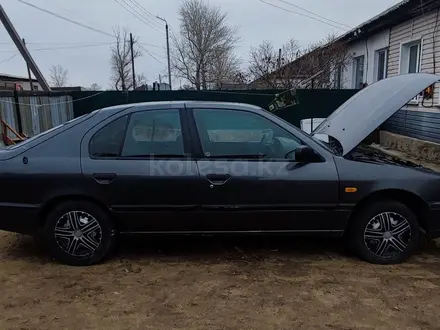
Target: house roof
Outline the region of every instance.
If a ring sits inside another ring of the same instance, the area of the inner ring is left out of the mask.
[[[313,53],[323,49],[336,42],[349,43],[364,39],[381,31],[404,22],[410,19],[430,12],[431,11],[440,7],[440,0],[404,0],[389,8],[370,19],[362,23],[344,34],[340,36],[330,43],[322,46],[312,51],[301,56],[292,62],[287,64],[279,70],[285,70],[285,66],[291,66],[298,62],[302,61]],[[275,75],[277,71],[270,73]],[[262,78],[258,78],[255,82],[260,80]]]
[[[399,24],[410,19],[430,12],[431,11],[440,7],[440,0],[404,0],[387,9],[375,16],[352,29],[336,39],[336,41],[341,40],[350,42],[362,39],[383,30]]]
[[[0,74],[0,81],[8,80],[9,81],[29,81],[29,77],[18,76],[9,74],[1,73]],[[33,82],[39,82],[35,79],[32,79]]]

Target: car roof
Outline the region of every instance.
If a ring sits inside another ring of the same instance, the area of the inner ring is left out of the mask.
[[[150,109],[157,108],[158,110],[162,109],[177,108],[181,108],[185,107],[189,108],[206,109],[233,109],[250,111],[255,112],[260,112],[264,110],[258,106],[242,103],[227,102],[207,101],[161,101],[159,102],[144,102],[138,103],[126,104],[103,108],[99,111],[108,114],[112,114],[128,108],[132,108],[135,110],[138,108],[146,109]]]

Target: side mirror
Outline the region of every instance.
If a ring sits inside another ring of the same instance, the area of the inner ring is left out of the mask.
[[[294,150],[285,155],[287,159],[290,159],[297,161],[295,162],[302,163],[310,163],[320,161],[320,157],[313,149],[308,146],[303,145],[298,147]],[[293,157],[292,156],[294,156],[294,160]]]

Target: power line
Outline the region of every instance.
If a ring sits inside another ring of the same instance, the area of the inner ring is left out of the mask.
[[[139,4],[137,0],[130,0],[128,1],[135,2],[138,6],[138,7],[142,8],[143,11],[148,15],[155,20],[157,20],[157,19],[156,15],[155,15],[147,10],[146,8]]]
[[[152,51],[149,51],[149,53],[164,59],[167,59],[167,57],[163,55],[161,55]]]
[[[304,11],[318,17],[328,21],[339,25],[344,26],[351,29],[352,27],[343,23],[338,22],[330,19],[326,17],[322,16],[304,8],[294,4],[288,1],[284,0],[277,0],[279,1],[286,4]]]
[[[17,0],[17,1],[41,11],[51,15],[69,22],[87,29],[113,38],[114,36],[108,33],[90,26],[84,24],[71,19],[53,12],[37,6],[27,2],[23,0]]]
[[[15,54],[8,58],[2,61],[0,61],[0,64],[2,64],[10,60],[11,60],[16,57],[19,53],[17,51]]]
[[[106,91],[102,91],[88,96],[70,101],[64,102],[55,102],[44,104],[37,104],[36,107],[50,106],[54,104],[60,105],[61,104],[67,104],[76,102],[87,99],[95,97],[100,95],[104,93],[106,93]],[[29,106],[29,104],[24,103],[20,103],[7,100],[4,100],[0,99],[0,103],[5,103],[19,105],[25,106]]]
[[[138,43],[139,47],[147,53],[147,54],[158,62],[162,64],[166,64],[164,62],[158,59],[148,50],[141,44]]]
[[[52,41],[50,42],[26,42],[26,44],[44,45],[53,44],[69,44],[73,45],[78,44],[86,44],[84,43],[91,44],[107,44],[110,42],[106,41],[89,41],[85,42],[83,41],[77,42],[59,41]]]
[[[157,18],[137,1],[135,0],[126,0],[128,1],[135,5],[137,7],[144,13],[148,16],[150,16],[150,18],[148,18],[143,15],[150,23],[161,29],[162,28],[157,21]]]
[[[151,28],[161,33],[164,31],[161,31],[146,20],[141,16],[139,16],[136,12],[136,10],[132,7],[124,0],[113,0],[118,4],[133,16]],[[124,5],[120,2],[119,1],[125,2],[123,3],[126,5]]]
[[[136,15],[140,16],[141,20],[150,27],[159,32],[162,33],[164,32],[161,27],[158,27],[154,25],[150,18],[146,17],[145,14],[139,13],[138,14],[136,8],[135,8],[130,4],[126,2],[131,0],[119,0],[122,1],[131,9],[136,13]],[[138,8],[140,6],[141,10],[145,12],[145,9],[142,7],[138,4]]]
[[[83,45],[67,46],[56,47],[36,48],[28,48],[29,51],[38,51],[55,50],[70,49],[85,48],[101,46],[107,46],[115,44],[113,43],[101,43],[97,44],[87,44]],[[6,50],[4,51],[0,51],[1,52],[12,52],[15,50]]]
[[[341,30],[348,31],[348,29],[344,28],[341,27],[325,21],[306,14],[301,13],[291,10],[281,7],[271,3],[267,2],[263,0],[258,0],[261,2],[266,4],[284,11],[292,13],[312,19],[328,25],[336,28]]]
[[[146,43],[140,43],[140,44],[152,47],[159,48],[164,48],[164,46],[162,46]]]
[[[52,45],[50,44],[63,45],[67,44],[70,45],[82,45],[86,42],[83,41],[79,42],[58,41],[49,41],[47,42],[26,42],[27,45]],[[96,41],[91,41],[87,43],[90,44],[97,45],[101,44],[104,45],[108,45],[109,43],[110,42]],[[148,43],[141,43],[144,45],[157,48],[164,48],[164,46],[157,45]],[[11,42],[0,42],[0,45],[15,45]]]
[[[83,45],[73,46],[57,47],[45,48],[41,48],[29,49],[32,51],[43,51],[52,50],[69,49],[88,48],[92,47],[103,46],[109,46],[115,44],[113,43],[109,43],[105,44],[97,44]]]
[[[59,8],[63,11],[68,13],[70,14],[67,16],[72,16],[73,13],[73,17],[79,17],[77,16],[81,13],[68,8],[66,8],[55,1],[52,1],[51,5],[54,5]],[[100,24],[94,20],[90,20],[90,18],[82,17],[84,18],[82,18],[84,22],[92,26],[100,26]],[[95,17],[96,19],[96,16]]]

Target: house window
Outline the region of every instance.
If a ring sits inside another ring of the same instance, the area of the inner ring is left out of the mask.
[[[407,74],[416,73],[420,72],[421,62],[421,40],[416,40],[401,45],[401,49],[400,66],[400,74]],[[419,96],[417,95],[409,102],[412,104],[419,104]]]
[[[354,68],[353,66],[354,72],[354,88],[356,89],[360,89],[363,87],[364,71],[364,55],[354,58]]]
[[[379,81],[386,78],[387,76],[387,57],[388,53],[387,49],[383,49],[383,50],[376,51],[376,81]]]
[[[406,44],[402,44],[401,48],[400,71],[401,74],[416,73],[420,72],[421,52],[421,41],[417,40]]]
[[[342,87],[342,65],[338,64],[336,68],[335,73],[334,88],[337,89],[341,89]]]
[[[419,66],[420,60],[420,44],[416,44],[418,45],[413,45],[409,47],[409,56],[408,73],[415,73],[419,72],[420,68],[420,64]]]

